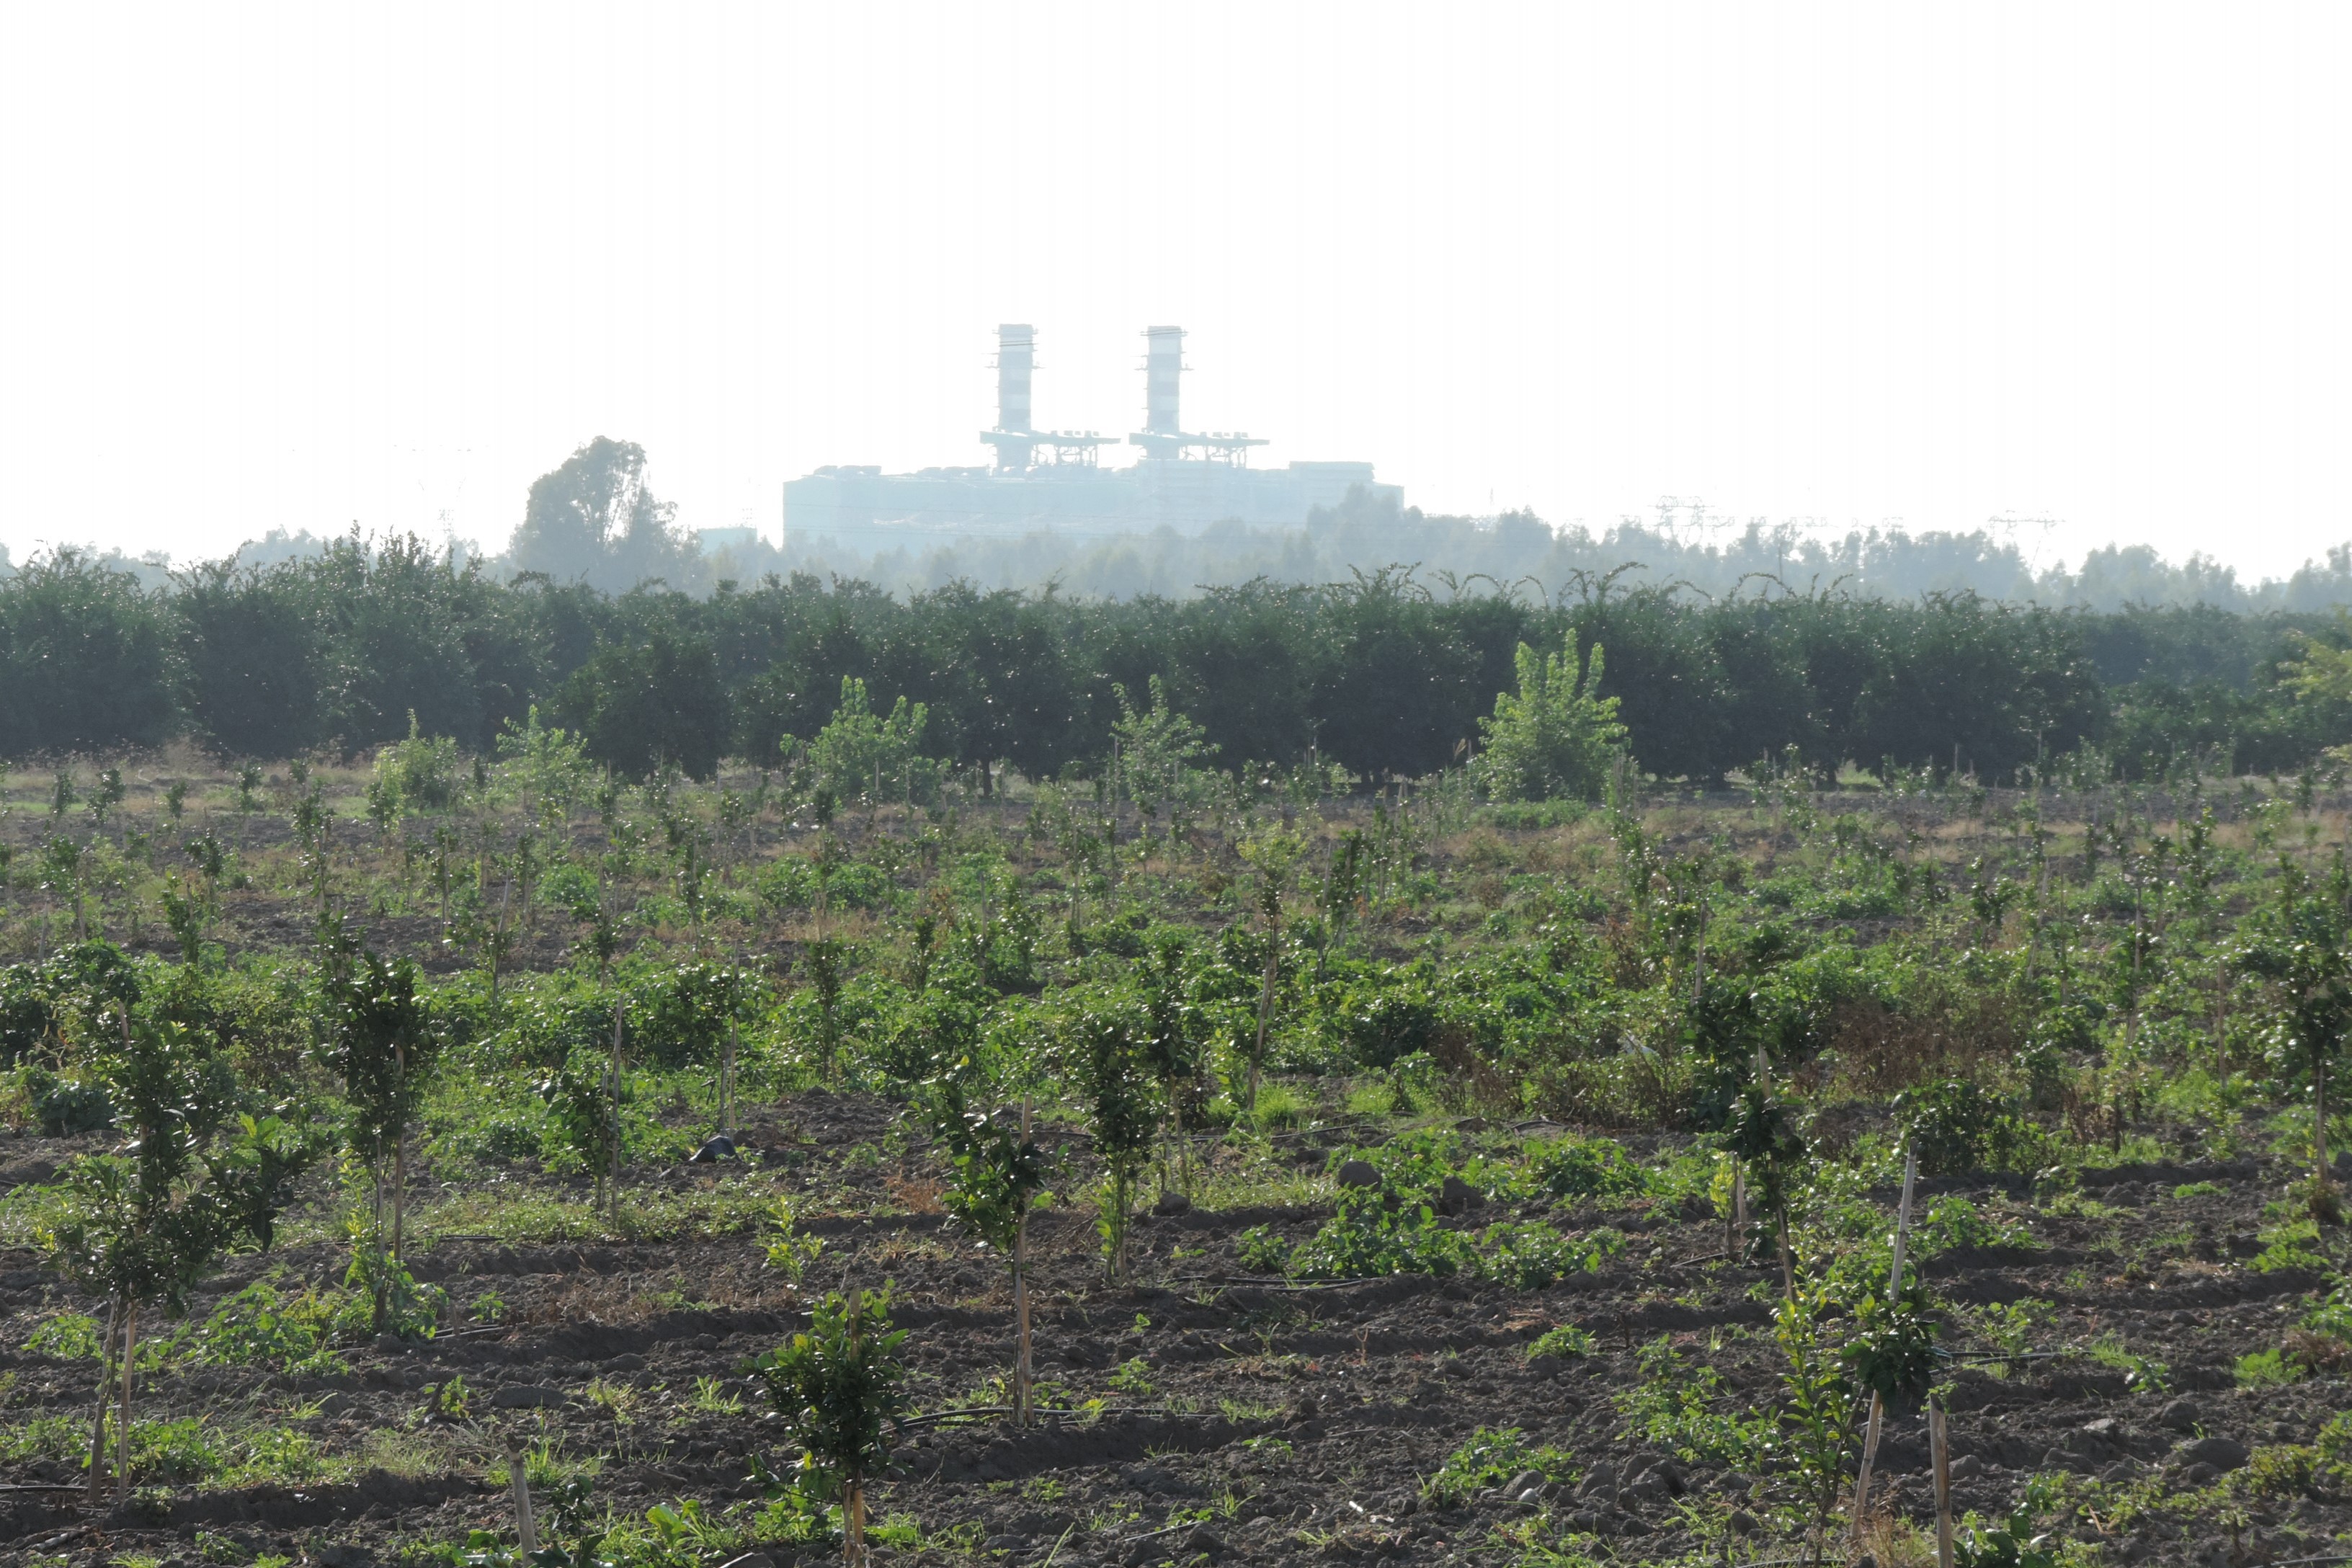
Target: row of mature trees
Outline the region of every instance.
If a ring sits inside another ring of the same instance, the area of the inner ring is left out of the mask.
[[[2193,754],[2240,770],[2288,770],[2352,734],[2352,704],[2303,697],[2282,672],[2313,637],[2345,643],[2340,621],[2186,609],[2097,616],[1942,595],[1906,604],[1827,594],[1709,600],[1594,580],[1580,597],[1550,605],[1506,595],[1433,596],[1402,566],[1322,586],[1255,583],[1182,600],[1083,601],[960,584],[899,598],[865,583],[771,578],[701,599],[653,585],[617,595],[525,573],[503,584],[411,539],[347,539],[322,555],[257,567],[197,566],[161,591],[67,551],[38,559],[0,585],[0,756],[153,745],[184,731],[230,755],[363,751],[416,729],[478,749],[535,705],[587,737],[597,759],[635,773],[661,755],[704,774],[721,754],[771,758],[786,737],[813,737],[839,704],[845,677],[865,681],[879,711],[902,696],[928,709],[927,751],[982,773],[1006,764],[1035,778],[1090,766],[1108,752],[1120,687],[1139,693],[1156,675],[1226,766],[1323,758],[1366,777],[1427,774],[1458,760],[1516,675],[1519,649],[1607,648],[1601,694],[1617,699],[1633,756],[1652,774],[1706,781],[1791,747],[1809,766],[1963,767],[1989,778],[2095,742],[2143,775]]]

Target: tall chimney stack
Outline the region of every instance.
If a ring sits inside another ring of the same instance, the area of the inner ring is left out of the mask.
[[[1147,328],[1147,416],[1144,429],[1148,434],[1172,437],[1181,434],[1179,395],[1184,331],[1178,326],[1153,326]]]
[[[999,471],[1023,471],[1030,468],[1037,443],[1033,439],[1032,382],[1034,356],[1034,331],[1031,325],[1008,323],[998,326],[998,421],[994,429],[981,433],[980,439],[994,448]]]
[[[998,429],[1009,432],[1033,431],[1032,384],[1034,353],[1034,328],[1027,324],[1001,324],[998,329]]]

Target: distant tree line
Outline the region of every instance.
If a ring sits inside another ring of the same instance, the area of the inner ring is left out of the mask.
[[[0,753],[14,757],[154,745],[184,734],[230,755],[362,752],[416,729],[480,749],[532,707],[588,736],[593,755],[628,773],[665,757],[703,774],[724,754],[769,761],[787,738],[813,738],[840,702],[845,677],[865,682],[877,712],[904,696],[926,710],[925,749],[986,780],[1007,765],[1034,778],[1091,769],[1107,753],[1122,689],[1139,696],[1158,676],[1173,708],[1197,721],[1223,766],[1292,765],[1313,755],[1367,778],[1423,775],[1461,761],[1517,674],[1522,644],[1545,656],[1605,647],[1601,681],[1643,772],[1710,783],[1768,754],[1811,768],[1961,769],[1990,780],[2093,747],[2129,777],[2195,761],[2236,771],[2290,771],[2352,735],[2352,705],[2294,682],[2289,666],[2312,647],[2352,643],[2338,616],[2195,606],[2097,614],[1937,594],[1905,602],[1764,584],[1718,598],[1592,576],[1570,594],[1436,591],[1400,566],[1315,586],[1256,581],[1182,598],[1086,599],[958,584],[898,596],[863,582],[773,576],[699,596],[653,584],[618,595],[526,572],[507,582],[411,539],[338,542],[320,553],[255,567],[223,562],[179,572],[163,587],[69,550],[42,555],[0,584]]]
[[[2321,610],[2352,604],[2352,546],[2334,545],[2285,577],[2244,584],[2232,569],[2201,554],[2171,563],[2147,545],[2112,545],[2086,552],[2075,567],[2063,561],[2037,564],[2010,531],[1852,530],[1837,537],[1787,522],[1725,520],[1695,507],[1666,508],[1656,519],[1628,518],[1602,530],[1552,523],[1525,510],[1484,518],[1429,513],[1360,491],[1292,526],[1251,526],[1230,519],[1197,531],[1033,531],[1018,537],[948,538],[908,528],[900,543],[880,529],[850,538],[789,531],[781,548],[763,542],[708,562],[709,580],[803,570],[920,589],[962,581],[1005,587],[1058,583],[1066,591],[1096,597],[1189,596],[1206,584],[1236,584],[1258,577],[1321,583],[1392,561],[1423,563],[1422,581],[1442,596],[1488,592],[1504,584],[1558,598],[1597,574],[1622,573],[1622,584],[1677,584],[1717,597],[1744,593],[1766,579],[1801,592],[1833,590],[1900,601],[1932,593],[1973,593],[1997,600],[2114,611],[2134,605],[2210,605],[2240,611]]]

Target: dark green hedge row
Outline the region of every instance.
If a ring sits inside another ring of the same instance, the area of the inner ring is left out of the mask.
[[[1321,587],[1257,583],[1182,600],[1081,601],[959,585],[899,598],[866,584],[793,576],[698,598],[653,586],[616,596],[530,577],[501,584],[409,539],[255,569],[198,567],[158,593],[68,552],[39,559],[0,584],[0,754],[17,756],[154,744],[184,731],[227,753],[268,757],[369,747],[420,728],[478,747],[531,705],[596,733],[608,760],[627,767],[656,748],[699,771],[719,753],[771,757],[783,736],[811,736],[833,710],[844,675],[863,677],[882,706],[902,694],[929,705],[932,748],[967,766],[1010,764],[1034,777],[1088,764],[1106,752],[1119,683],[1139,694],[1156,673],[1232,764],[1323,756],[1363,776],[1423,775],[1450,763],[1510,679],[1516,644],[1606,643],[1607,675],[1646,772],[1706,781],[1793,745],[1811,765],[1961,766],[1989,779],[2095,742],[2142,775],[2193,753],[2256,772],[2294,768],[2348,733],[2346,715],[2292,702],[2276,679],[2299,628],[2336,636],[2326,619],[2191,609],[2094,615],[1941,595],[1906,604],[1835,595],[1712,600],[1654,590],[1608,591],[1553,607],[1496,596],[1431,596],[1402,569]]]

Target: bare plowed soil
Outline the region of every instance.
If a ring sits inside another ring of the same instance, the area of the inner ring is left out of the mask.
[[[1309,1208],[1179,1213],[1138,1222],[1132,1284],[1104,1284],[1090,1213],[1063,1207],[1039,1220],[1036,1343],[1045,1404],[1062,1410],[1024,1433],[1000,1417],[940,1418],[952,1405],[985,1405],[1013,1349],[1010,1295],[1001,1269],[945,1226],[918,1184],[882,1193],[866,1214],[814,1220],[827,1247],[797,1293],[765,1266],[765,1238],[529,1246],[443,1237],[413,1254],[416,1275],[449,1291],[448,1330],[425,1343],[384,1342],[346,1351],[348,1373],[294,1376],[262,1366],[166,1366],[142,1375],[142,1420],[202,1415],[218,1433],[289,1431],[315,1453],[315,1484],[184,1482],[95,1512],[42,1485],[79,1482],[79,1462],[19,1457],[0,1470],[0,1538],[10,1559],[395,1562],[513,1523],[509,1494],[488,1479],[512,1440],[593,1475],[598,1505],[626,1520],[698,1499],[711,1516],[761,1498],[751,1460],[789,1463],[743,1363],[803,1323],[806,1291],[888,1284],[908,1342],[916,1407],[874,1511],[894,1526],[877,1561],[1044,1563],[1668,1562],[1786,1559],[1800,1551],[1773,1510],[1785,1479],[1677,1452],[1643,1429],[1640,1397],[1660,1376],[1662,1336],[1712,1408],[1742,1418],[1777,1404],[1784,1358],[1770,1331],[1779,1271],[1726,1262],[1721,1222],[1696,1211],[1540,1209],[1564,1231],[1607,1221],[1631,1238],[1607,1267],[1538,1293],[1412,1276],[1317,1287],[1249,1283],[1232,1243],[1252,1225],[1306,1237],[1325,1215]],[[2241,1388],[2238,1358],[2281,1345],[2315,1281],[2292,1268],[2255,1267],[2262,1205],[2289,1173],[2254,1162],[2096,1171],[2065,1211],[2035,1218],[2036,1246],[1942,1252],[1927,1264],[1954,1351],[1987,1355],[1971,1312],[2024,1300],[2051,1305],[2011,1362],[1965,1361],[1951,1374],[1952,1479],[1958,1510],[2005,1515],[2031,1473],[2064,1472],[2080,1510],[2065,1531],[2123,1563],[2267,1562],[2326,1554],[2352,1508],[2294,1460],[2345,1402],[2336,1378]],[[24,1259],[1,1277],[8,1419],[89,1421],[93,1364],[20,1350],[43,1319],[75,1303]],[[1906,1409],[1888,1420],[1869,1542],[1897,1559],[1933,1549],[1933,1506],[1925,1419]],[[1568,1459],[1516,1498],[1505,1488],[1438,1507],[1423,1483],[1478,1428],[1513,1427]],[[811,1150],[779,1184],[824,1177],[839,1151],[889,1120],[890,1107],[821,1097],[821,1115],[774,1107],[754,1134]],[[198,1317],[268,1268],[332,1284],[346,1253],[324,1242],[238,1261],[195,1301]],[[1590,1331],[1591,1354],[1530,1359],[1530,1342],[1559,1323]],[[65,1146],[17,1140],[6,1176],[26,1180]],[[751,1541],[781,1563],[838,1550]],[[503,1321],[465,1327],[491,1294]],[[680,1185],[727,1178],[696,1169],[668,1178]],[[1990,1201],[1996,1188],[1937,1183]]]

